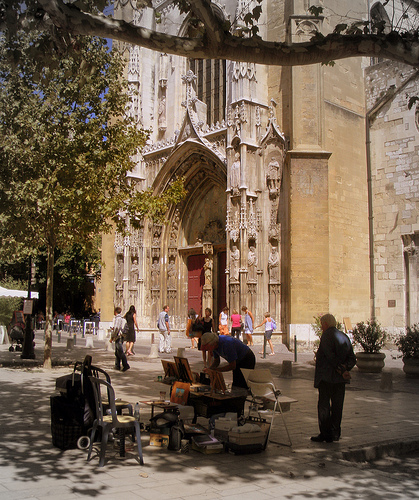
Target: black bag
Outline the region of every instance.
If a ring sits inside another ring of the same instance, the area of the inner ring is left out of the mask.
[[[185,435],[185,431],[182,419],[181,421],[180,418],[170,429],[168,449],[178,451],[181,449],[181,442]]]
[[[51,412],[51,426],[52,444],[57,447],[63,450],[76,448],[78,439],[84,434],[84,398],[71,400],[65,396],[50,396]]]
[[[129,328],[128,323],[125,323],[125,324],[122,330],[122,338],[124,338],[127,334],[128,336],[129,330]]]

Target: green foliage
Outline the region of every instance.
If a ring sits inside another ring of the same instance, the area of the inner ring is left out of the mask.
[[[384,347],[387,336],[386,332],[380,325],[377,321],[373,320],[368,320],[366,323],[362,322],[357,323],[353,330],[354,342],[362,347],[363,351],[367,353],[378,353]]]
[[[0,297],[0,324],[7,326],[12,318],[13,311],[17,310],[21,310],[23,306],[23,298],[17,297]],[[0,280],[0,286],[8,289],[21,290],[25,290],[25,283],[19,280],[8,277]]]
[[[144,216],[149,216],[154,222],[163,223],[165,220],[167,211],[170,205],[179,203],[185,197],[186,193],[184,185],[184,178],[180,177],[171,183],[165,191],[159,195],[153,194],[153,190],[149,189],[142,192],[140,196],[132,200],[127,208],[127,212],[131,219],[131,225],[135,228],[141,221]],[[118,230],[123,233],[125,226],[125,221],[121,218],[118,225]]]
[[[320,6],[310,6],[308,10],[310,14],[316,17],[322,16],[320,15],[323,14],[324,8]]]
[[[131,157],[144,142],[146,135],[127,118],[121,118],[128,103],[125,87],[120,78],[124,63],[122,57],[109,51],[104,40],[84,38],[76,39],[71,50],[64,56],[51,48],[51,65],[40,68],[33,57],[33,49],[41,50],[49,36],[41,33],[26,35],[20,32],[19,37],[8,42],[3,37],[0,47],[0,134],[2,145],[0,152],[0,211],[2,251],[12,258],[33,252],[41,246],[66,248],[77,242],[89,248],[98,232],[110,229],[110,219],[116,219],[120,208],[131,195],[131,190],[127,184],[126,175],[134,166]],[[10,55],[11,49],[14,53],[14,64]]]
[[[417,96],[413,96],[409,98],[408,104],[408,108],[409,110],[414,106],[417,101],[419,101],[419,97]]]
[[[399,338],[396,342],[399,351],[402,353],[403,359],[419,359],[419,324],[416,324],[411,327],[406,327],[406,333]]]
[[[54,253],[54,274],[53,281],[54,285],[53,294],[53,309],[62,312],[69,310],[77,317],[87,317],[91,315],[93,311],[92,300],[92,295],[94,291],[92,280],[100,275],[101,256],[99,251],[100,245],[100,237],[98,237],[97,242],[93,247],[91,251],[86,251],[81,244],[75,244],[63,250],[57,248]],[[46,248],[41,248],[34,262],[36,267],[36,275],[38,288],[40,291],[46,288],[47,266],[47,257]],[[42,293],[38,302],[39,308],[45,309],[44,297]]]
[[[315,332],[316,336],[320,338],[323,332],[322,330],[321,323],[321,319],[322,315],[318,315],[313,317],[314,321],[311,326]],[[336,328],[341,331],[343,331],[344,327],[338,320]]]

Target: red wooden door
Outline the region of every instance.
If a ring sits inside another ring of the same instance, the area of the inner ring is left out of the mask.
[[[205,254],[188,256],[188,309],[193,308],[197,314],[202,314],[202,294],[204,283],[204,270],[203,268],[205,260]]]

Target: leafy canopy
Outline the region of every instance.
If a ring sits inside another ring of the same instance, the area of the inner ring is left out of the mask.
[[[335,13],[322,6],[314,5],[306,10],[301,8],[294,14],[303,16],[307,19],[326,16],[332,20],[330,29],[324,25],[325,32],[314,31],[310,41],[292,41],[287,36],[282,40],[269,40],[261,27],[266,23],[267,12],[263,12],[262,0],[254,2],[242,2],[235,18],[229,21],[221,14],[223,2],[212,2],[208,0],[175,0],[171,3],[188,16],[189,32],[183,36],[166,33],[158,25],[167,3],[140,0],[128,2],[139,10],[145,7],[155,12],[156,26],[136,26],[113,14],[113,2],[109,0],[28,0],[24,3],[11,2],[6,5],[3,19],[16,29],[25,22],[51,26],[57,43],[66,45],[70,35],[96,35],[170,54],[201,59],[225,59],[271,65],[291,66],[321,63],[329,64],[335,60],[351,57],[369,56],[395,60],[414,66],[419,65],[418,2],[383,1],[381,7],[391,11],[387,19],[376,17],[369,22],[367,12],[368,1],[363,7],[353,6],[364,12]],[[394,9],[395,4],[400,4],[400,10]],[[116,4],[127,5],[126,1]]]
[[[126,174],[135,168],[132,158],[144,144],[147,134],[138,128],[125,114],[129,99],[122,76],[124,64],[122,56],[108,48],[106,41],[95,37],[76,37],[63,55],[47,32],[20,32],[10,38],[2,37],[0,41],[0,137],[2,146],[0,152],[0,234],[2,249],[11,258],[21,257],[22,253],[32,253],[41,246],[64,248],[75,243],[89,246],[98,233],[110,230],[112,223],[121,224],[120,210],[141,217],[153,207],[153,215],[160,218],[171,200],[170,193],[164,197],[166,204],[155,198],[155,208],[150,193],[143,194],[130,184]],[[50,63],[46,66],[33,55],[47,49]],[[183,182],[179,179],[172,190],[182,193]]]

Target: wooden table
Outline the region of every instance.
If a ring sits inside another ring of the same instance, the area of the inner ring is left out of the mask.
[[[188,404],[194,407],[195,416],[194,421],[195,423],[198,416],[209,418],[214,415],[231,412],[237,413],[238,417],[244,413],[244,407],[247,395],[247,393],[229,393],[225,394],[192,392],[189,395],[189,399]]]

